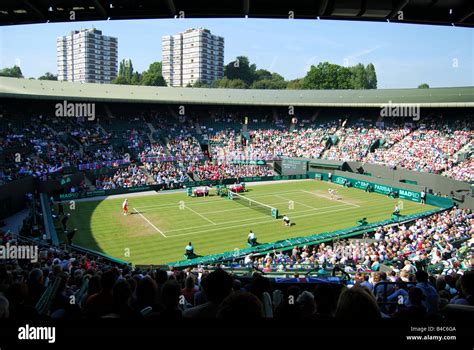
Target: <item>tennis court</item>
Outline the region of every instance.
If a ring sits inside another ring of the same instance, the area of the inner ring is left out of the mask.
[[[182,259],[185,245],[191,240],[198,255],[214,254],[246,247],[246,240],[249,230],[254,230],[259,243],[266,243],[283,239],[325,232],[355,226],[356,221],[364,217],[370,222],[388,219],[398,201],[381,195],[313,180],[305,180],[282,183],[258,184],[248,184],[248,190],[243,196],[233,200],[215,195],[215,191],[211,189],[210,196],[196,198],[186,196],[185,192],[164,193],[129,198],[129,207],[132,215],[123,216],[121,210],[122,198],[112,198],[100,201],[78,201],[75,210],[71,210],[70,227],[78,227],[78,232],[73,243],[139,264],[152,264],[165,263]],[[410,214],[425,211],[434,208],[403,200],[404,207],[402,214]],[[293,224],[289,227],[284,226],[281,219],[282,215],[287,215]],[[331,199],[328,192],[329,188],[337,189],[338,193],[335,199]],[[271,211],[272,207],[278,209],[279,219],[272,218]]]

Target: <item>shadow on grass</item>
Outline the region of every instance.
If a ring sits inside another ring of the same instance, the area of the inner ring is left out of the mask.
[[[103,200],[99,200],[79,202],[80,201],[75,202],[73,207],[70,207],[70,201],[63,201],[64,214],[57,217],[54,221],[54,225],[57,232],[60,243],[68,244],[68,240],[64,231],[62,223],[62,219],[69,214],[70,215],[66,225],[68,231],[76,229],[77,231],[72,240],[73,244],[96,252],[108,255],[99,245],[92,231],[92,217],[94,212]],[[58,215],[58,203],[56,203],[51,207],[53,215]],[[117,210],[121,211],[122,209],[120,204],[117,209]],[[77,209],[79,205],[80,210]]]

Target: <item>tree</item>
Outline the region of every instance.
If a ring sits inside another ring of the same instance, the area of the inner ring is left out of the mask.
[[[370,63],[366,68],[361,64],[350,67],[345,67],[327,62],[322,62],[316,66],[312,66],[305,77],[296,86],[296,88],[309,89],[375,89],[377,86],[377,80],[374,66]],[[295,84],[289,84],[289,88],[295,88]]]
[[[366,68],[367,82],[367,88],[370,89],[377,89],[377,77],[374,65],[371,63],[369,63]]]
[[[46,73],[38,78],[38,80],[49,80],[56,81],[58,80],[58,76],[53,74],[49,72],[46,72]]]
[[[208,88],[212,87],[210,85],[203,82],[199,80],[197,81],[196,81],[192,87],[201,88]],[[190,87],[191,87],[190,83],[189,86]]]
[[[235,79],[244,81],[247,85],[251,85],[256,79],[256,64],[250,64],[248,58],[244,56],[238,56],[235,61],[228,63],[224,68],[224,76],[231,80]]]
[[[113,84],[124,85],[130,85],[130,82],[126,80],[126,78],[122,76],[117,76],[117,77],[113,79],[111,83]]]
[[[319,66],[312,66],[307,74],[303,79],[301,86],[302,89],[347,89],[351,88],[351,72],[348,68],[326,62],[317,64]]]
[[[427,89],[431,87],[426,83],[422,83],[424,84],[421,84],[417,87],[420,89]]]
[[[141,85],[154,86],[166,86],[166,82],[162,75],[162,63],[160,62],[155,62],[151,64],[150,65],[147,71],[143,72],[141,81]]]
[[[142,79],[142,75],[140,73],[136,72],[134,72],[131,78],[130,83],[133,85],[140,85]]]
[[[258,69],[257,71],[256,69],[254,76],[256,81],[261,80],[268,80],[272,79],[272,74],[270,71],[263,69]]]
[[[287,89],[294,90],[296,90],[301,89],[302,79],[296,79],[289,81],[287,84]]]
[[[5,68],[1,70],[0,71],[0,76],[9,77],[23,78],[23,75],[21,69],[16,65],[12,66],[14,67],[9,68]]]
[[[225,76],[224,78],[217,80],[214,81],[212,85],[213,88],[227,88],[240,89],[244,89],[248,87],[246,83],[243,80],[239,79],[229,79]]]
[[[268,79],[264,79],[264,80],[255,81],[250,87],[252,89],[286,89],[287,82],[283,81],[276,81]]]
[[[350,66],[351,76],[351,85],[352,89],[368,89],[369,87],[368,82],[367,71],[363,64],[360,63],[355,66],[351,67]]]
[[[258,80],[254,81],[250,87],[250,88],[255,89],[286,89],[287,85],[287,83],[282,76],[277,73],[271,73],[267,71],[265,71],[269,73],[261,76],[265,76],[265,78],[263,79]]]
[[[119,67],[119,71],[118,76],[114,79],[112,81],[113,84],[129,85],[132,84],[132,78],[133,74],[134,74],[132,61],[124,59],[120,62]]]

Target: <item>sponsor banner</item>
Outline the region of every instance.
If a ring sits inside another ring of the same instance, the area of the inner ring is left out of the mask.
[[[405,189],[379,184],[367,181],[359,180],[348,178],[341,176],[333,176],[332,182],[336,184],[345,185],[346,181],[349,181],[354,188],[366,190],[365,189],[370,185],[375,193],[383,194],[384,195],[388,195],[393,192],[394,193],[398,193],[398,197],[402,199],[410,200],[416,202],[420,202],[421,198],[420,192],[413,191]]]
[[[393,187],[385,185],[382,185],[374,183],[374,192],[379,193],[386,195],[388,195],[392,192],[396,192]]]
[[[416,202],[420,202],[421,198],[421,196],[419,192],[415,192],[410,190],[402,189],[400,189],[399,192],[399,198],[411,200]]]
[[[334,177],[333,175],[332,182],[336,184],[344,185],[348,179],[344,177],[338,176]]]
[[[352,185],[356,188],[365,190],[370,184],[370,182],[359,180],[355,180],[354,185]]]

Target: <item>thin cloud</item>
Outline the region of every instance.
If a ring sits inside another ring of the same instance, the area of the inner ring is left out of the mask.
[[[356,61],[358,60],[362,57],[366,56],[374,52],[383,47],[383,45],[377,45],[377,46],[359,51],[354,53],[347,56],[346,56],[344,61],[349,63],[347,64],[351,65],[359,62]]]

